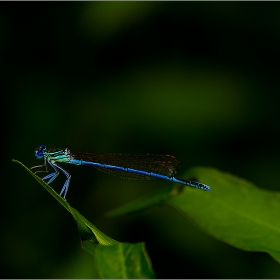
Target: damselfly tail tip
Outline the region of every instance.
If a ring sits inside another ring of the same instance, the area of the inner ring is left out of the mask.
[[[206,185],[205,184],[205,189],[203,190],[207,191],[211,191],[211,190],[210,186]]]
[[[190,185],[191,186],[195,188],[196,188],[206,191],[211,191],[211,190],[210,186],[207,185],[203,183],[193,181],[189,181],[191,182]]]
[[[207,185],[202,183],[196,182],[197,183],[197,187],[202,190],[207,191],[211,191],[211,190],[210,186]]]

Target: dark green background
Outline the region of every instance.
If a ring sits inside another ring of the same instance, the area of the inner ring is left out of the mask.
[[[280,189],[279,100],[280,3],[274,2],[203,2],[125,2],[121,3],[104,2],[0,3],[0,44],[2,124],[1,226],[1,262],[0,273],[2,278],[93,278],[93,258],[81,249],[76,224],[70,215],[22,168],[11,161],[14,157],[30,167],[40,163],[34,156],[34,148],[43,143],[52,148],[67,147],[72,150],[132,153],[168,153],[178,157],[182,164],[177,177],[184,177],[184,171],[193,166],[211,166],[247,179],[262,188],[276,190]],[[123,242],[145,242],[157,276],[163,278],[280,278],[280,265],[267,254],[247,252],[234,248],[216,240],[201,231],[190,221],[169,206],[154,207],[144,212],[110,220],[103,216],[106,212],[134,199],[155,191],[169,183],[164,181],[130,181],[108,176],[88,167],[64,166],[73,176],[67,198],[68,202],[100,229],[113,238]],[[62,175],[52,185],[58,192],[66,178]]]

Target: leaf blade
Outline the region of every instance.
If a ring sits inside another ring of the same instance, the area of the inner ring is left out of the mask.
[[[121,243],[111,247],[97,246],[95,258],[95,265],[103,270],[99,272],[101,278],[117,278],[126,279],[141,278],[139,279],[148,278],[153,278],[155,276],[145,249],[144,243],[128,244],[130,243]]]
[[[63,206],[71,213],[77,224],[80,236],[82,248],[94,256],[95,272],[100,276],[110,275],[110,278],[154,278],[154,274],[148,254],[146,253],[144,244],[142,243],[131,244],[127,243],[122,243],[115,240],[106,235],[102,232],[84,217],[58,194],[54,190],[23,164],[16,160],[11,160],[14,162],[19,164],[27,170],[50,194]],[[104,259],[113,263],[121,264],[121,274],[118,268],[120,266],[112,266],[108,268],[108,266],[104,266],[104,262],[98,262],[98,260]],[[114,254],[114,252],[118,252],[118,254]]]
[[[280,243],[279,239],[280,235],[280,221],[279,217],[280,211],[280,193],[260,189],[253,184],[245,180],[224,172],[208,168],[193,168],[187,174],[188,177],[195,177],[211,186],[211,192],[198,192],[187,187],[180,195],[172,196],[167,201],[170,205],[181,211],[188,216],[205,231],[216,238],[238,248],[249,251],[259,251],[268,253],[280,262]]]

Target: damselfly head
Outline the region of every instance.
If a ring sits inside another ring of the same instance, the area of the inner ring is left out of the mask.
[[[38,147],[35,151],[35,155],[37,159],[42,159],[44,156],[44,151],[46,151],[46,146],[44,145],[40,145],[39,148]]]
[[[39,149],[40,150],[36,150],[35,152],[35,156],[38,158],[36,159],[41,159],[45,156],[44,155],[43,151]]]

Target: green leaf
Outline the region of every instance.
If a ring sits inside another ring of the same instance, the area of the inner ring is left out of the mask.
[[[131,278],[129,279],[138,278],[154,278],[154,273],[152,272],[151,263],[147,260],[149,259],[145,250],[144,243],[132,244],[124,243],[113,246],[108,247],[102,246],[97,246],[97,252],[96,256],[95,261],[96,266],[100,268],[99,273],[101,278]]]
[[[91,223],[58,194],[47,184],[33,172],[16,159],[12,161],[19,164],[27,170],[51,195],[64,207],[71,213],[77,224],[80,236],[82,248],[94,256],[95,269],[101,277],[110,278],[154,278],[154,273],[152,269],[150,260],[142,243],[135,244],[121,243],[109,237],[102,232]]]
[[[82,246],[86,244],[87,248],[91,243],[91,247],[99,243],[106,246],[110,246],[119,243],[119,242],[109,237],[103,233],[99,230],[93,225],[75,209],[71,207],[69,203],[58,194],[45,182],[33,172],[25,166],[20,162],[16,160],[12,161],[19,164],[27,170],[45,189],[63,206],[72,214],[78,226],[80,235],[81,236]]]
[[[198,180],[211,186],[211,192],[203,192],[190,188],[185,188],[181,194],[170,197],[167,201],[170,205],[181,211],[189,217],[205,231],[218,239],[243,250],[267,252],[280,263],[280,193],[261,189],[257,187],[253,184],[245,180],[217,170],[208,168],[193,168],[185,175],[188,177],[194,177],[200,179]]]

